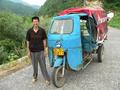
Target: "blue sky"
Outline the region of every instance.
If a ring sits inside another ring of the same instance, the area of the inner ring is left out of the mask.
[[[31,5],[38,5],[39,6],[43,5],[46,0],[21,0]]]

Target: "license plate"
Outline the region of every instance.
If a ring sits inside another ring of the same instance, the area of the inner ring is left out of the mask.
[[[53,51],[54,55],[63,56],[64,54],[64,50],[61,48],[54,48]]]

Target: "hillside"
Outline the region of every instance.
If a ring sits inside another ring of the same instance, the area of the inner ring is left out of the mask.
[[[38,15],[45,15],[52,16],[57,14],[58,12],[67,8],[79,6],[82,6],[83,5],[83,1],[82,3],[83,0],[47,0],[43,6],[42,5],[38,12]]]
[[[62,10],[67,8],[74,7],[78,7],[83,6],[83,0],[47,0],[43,6],[41,6],[41,8],[39,10],[38,14],[41,15],[49,15],[47,16],[57,15],[55,14]],[[112,10],[119,11],[120,9],[120,0],[111,0],[113,1],[109,0],[88,0],[90,3],[91,5],[91,1],[95,2],[96,1],[101,1],[104,8],[105,9],[108,11],[108,10]],[[94,6],[93,3],[92,6]]]
[[[30,6],[25,5],[20,3],[16,3],[8,0],[0,0],[0,11],[9,12],[16,13],[14,14],[21,15],[32,15],[37,9],[34,8]]]
[[[29,6],[35,9],[39,9],[41,7],[37,5],[31,5],[27,3],[22,0],[8,0],[16,3],[18,3]]]

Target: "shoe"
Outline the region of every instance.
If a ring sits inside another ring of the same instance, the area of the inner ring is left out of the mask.
[[[32,81],[32,83],[34,83],[38,80],[34,78],[33,78]]]
[[[46,85],[50,85],[50,81],[47,80],[45,81]]]

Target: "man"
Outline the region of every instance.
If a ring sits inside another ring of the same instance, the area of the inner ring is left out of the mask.
[[[32,62],[33,70],[33,78],[32,82],[35,83],[37,81],[38,71],[38,61],[39,63],[43,77],[44,77],[46,84],[50,85],[48,84],[50,84],[50,79],[48,73],[46,69],[45,58],[45,54],[44,50],[46,49],[46,42],[47,36],[44,29],[40,27],[39,26],[39,17],[36,16],[32,17],[32,21],[33,27],[28,30],[26,35],[27,45],[28,50],[28,54],[30,57]]]

